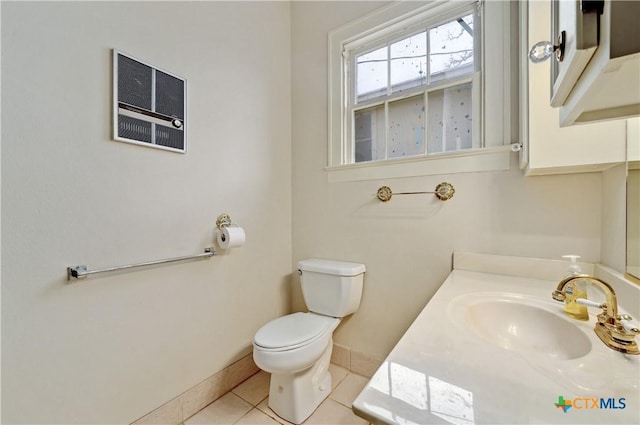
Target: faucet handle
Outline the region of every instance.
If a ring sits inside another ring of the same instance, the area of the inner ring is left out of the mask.
[[[595,307],[599,308],[606,309],[607,306],[606,303],[599,303],[583,298],[578,298],[574,300],[577,304],[589,307]]]
[[[625,330],[631,333],[638,334],[640,334],[640,329],[637,328],[639,327],[632,322],[631,323],[632,317],[626,314],[624,314],[620,316],[620,318],[619,323],[622,325]]]

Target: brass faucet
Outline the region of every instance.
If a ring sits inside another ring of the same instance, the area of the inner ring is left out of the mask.
[[[614,290],[609,284],[598,278],[584,274],[578,274],[567,277],[560,282],[555,290],[552,294],[553,299],[560,302],[564,302],[566,298],[565,289],[566,285],[576,280],[582,280],[586,282],[594,284],[604,292],[606,298],[606,302],[598,306],[604,310],[597,317],[597,321],[595,325],[595,332],[605,345],[614,350],[627,354],[640,354],[638,347],[635,340],[635,335],[640,333],[640,329],[623,326],[622,320],[630,320],[629,316],[625,315],[622,317],[618,315],[618,307],[616,295]]]

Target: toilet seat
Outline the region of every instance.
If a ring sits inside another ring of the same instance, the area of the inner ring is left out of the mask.
[[[341,320],[336,318],[315,314],[311,312],[307,313],[298,312],[275,319],[269,322],[259,329],[254,338],[254,345],[263,350],[272,352],[293,350],[312,343],[328,333],[331,334]]]
[[[256,333],[253,343],[253,356],[257,366],[270,373],[293,373],[307,369],[313,365],[327,348],[331,346],[333,332],[339,323],[341,319],[310,313],[294,313],[274,320],[266,324]],[[294,330],[288,335],[286,330]]]

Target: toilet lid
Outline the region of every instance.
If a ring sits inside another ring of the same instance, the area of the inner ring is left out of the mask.
[[[300,345],[315,338],[330,329],[332,330],[339,321],[339,319],[310,313],[304,313],[298,312],[278,318],[266,324],[258,330],[254,338],[256,345],[266,348],[280,348]]]

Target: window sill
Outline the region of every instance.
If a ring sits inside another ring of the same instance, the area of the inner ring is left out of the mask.
[[[329,183],[408,177],[424,176],[470,172],[493,171],[504,171],[510,169],[511,146],[507,145],[499,147],[476,149],[444,154],[438,154],[352,164],[326,167]]]

